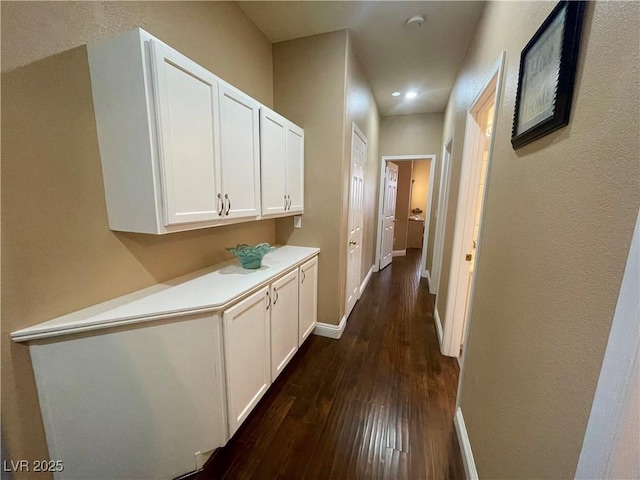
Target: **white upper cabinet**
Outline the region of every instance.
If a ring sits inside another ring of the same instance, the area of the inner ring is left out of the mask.
[[[228,218],[235,218],[256,217],[260,216],[260,181],[259,116],[260,104],[248,96],[228,86],[220,84],[220,124],[222,196],[224,201],[224,208],[223,217]]]
[[[88,45],[88,55],[109,222],[111,230],[158,234],[162,234],[260,218],[259,103],[226,83],[207,70],[141,29],[136,29],[118,36]]]
[[[266,107],[261,107],[261,164],[262,186],[262,212],[263,216],[282,215],[303,212],[304,156],[304,133],[302,129]]]
[[[151,41],[153,83],[155,91],[155,102],[158,137],[158,152],[162,182],[161,187],[165,226],[186,223],[216,220],[220,218],[221,202],[217,199],[216,192],[221,192],[220,179],[218,123],[218,81],[213,75],[187,58],[155,41]]]
[[[285,118],[266,108],[262,108],[260,120],[261,136],[261,164],[262,186],[262,215],[283,214],[287,205],[286,190],[286,142],[287,122]]]
[[[304,206],[304,130],[293,123],[288,121],[287,126],[287,193],[289,202],[288,213],[302,213]]]

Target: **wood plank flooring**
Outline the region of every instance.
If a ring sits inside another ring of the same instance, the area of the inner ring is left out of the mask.
[[[396,257],[391,265],[381,272],[373,274],[368,287],[351,314],[341,340],[335,340],[312,335],[230,442],[210,459],[197,480],[246,479],[336,480],[403,479],[463,479],[464,473],[452,421],[458,377],[458,366],[456,360],[440,355],[433,320],[434,297],[429,294],[426,280],[419,278],[420,250],[408,250],[406,257]]]

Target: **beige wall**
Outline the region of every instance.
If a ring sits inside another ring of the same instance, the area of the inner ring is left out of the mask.
[[[461,405],[480,478],[573,478],[603,357],[640,200],[639,143],[640,95],[639,84],[640,4],[632,2],[590,2],[587,9],[569,125],[514,152],[510,140],[520,51],[556,4],[543,2],[488,2],[449,101],[443,139],[455,132],[451,179],[459,179],[466,110],[485,81],[501,51],[507,50],[505,82],[494,130],[495,150],[489,176],[484,229],[478,261],[477,285],[461,391]],[[458,184],[452,180],[445,244],[451,245]],[[437,305],[442,319],[450,256],[448,248]]]
[[[269,106],[272,101],[272,63],[270,43],[233,3],[195,2],[81,2],[2,2],[2,288],[2,427],[11,459],[42,459],[48,456],[27,346],[10,342],[9,332],[190,272],[227,258],[223,247],[241,242],[275,242],[275,221],[266,221],[180,233],[160,237],[112,232],[108,228],[85,42],[141,26]]]
[[[393,250],[405,250],[407,247],[408,219],[410,207],[411,193],[412,161],[399,161],[395,163],[398,165],[398,176],[395,215]]]
[[[410,205],[409,211],[419,207],[424,213],[420,215],[425,217],[430,184],[430,176],[431,160],[417,160],[412,162],[413,166],[412,180],[413,180]]]
[[[440,160],[443,142],[442,138],[444,117],[444,113],[421,114],[382,117],[380,132],[380,156],[436,154],[436,165],[434,176],[439,181],[433,182],[433,191],[430,227],[428,238],[426,261],[426,269],[432,272],[433,250],[435,239],[435,229],[439,187],[440,169]]]
[[[343,179],[342,167],[344,143],[347,31],[336,32],[273,44],[274,80],[274,109],[305,129],[305,208],[301,229],[294,229],[291,217],[277,220],[277,242],[284,244],[319,246],[322,250],[319,259],[319,303],[318,320],[325,323],[338,324],[342,312],[340,285],[342,268],[339,262],[342,203],[341,191]]]
[[[376,168],[378,155],[379,116],[373,95],[351,44],[348,30],[333,32],[274,44],[274,109],[305,128],[305,209],[301,229],[294,229],[291,219],[277,220],[277,239],[279,243],[319,246],[322,250],[319,262],[319,304],[318,321],[330,324],[338,324],[344,314],[346,271],[346,246],[352,122],[356,124],[367,139],[367,161],[365,169],[364,218],[362,279],[374,263],[378,173]]]
[[[361,280],[363,280],[375,262],[375,253],[378,205],[379,159],[379,143],[380,117],[373,93],[354,49],[350,33],[348,38],[347,61],[345,141],[343,157],[343,214],[342,223],[343,227],[341,252],[344,257],[340,264],[345,267],[343,279],[346,278],[347,230],[348,197],[350,178],[352,122],[357,126],[367,139],[367,156],[365,168],[364,197],[364,215],[362,249],[362,263]],[[340,305],[344,305],[345,285],[341,290],[343,294]],[[343,308],[341,316],[345,313]]]

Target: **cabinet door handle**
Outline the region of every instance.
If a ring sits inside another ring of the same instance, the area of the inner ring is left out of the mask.
[[[217,194],[218,204],[218,208],[219,208],[217,212],[219,216],[222,216],[224,209],[224,201],[222,198],[222,194],[220,193]]]
[[[284,195],[284,209],[286,212],[287,208],[287,195]]]
[[[266,293],[266,295],[268,302],[266,308],[268,311],[271,305],[271,298],[268,290]]]
[[[227,206],[226,210],[225,215],[228,216],[231,208],[231,202],[229,197],[228,194],[225,194],[225,198],[227,205]]]
[[[273,292],[274,290],[275,297],[273,303],[274,307],[276,305],[279,297],[278,293],[276,288],[274,286]]]
[[[302,276],[301,283],[304,283],[304,281],[306,277],[305,271],[303,270],[301,270]]]
[[[288,210],[290,210],[291,206],[291,199],[289,195],[287,195],[288,199]]]

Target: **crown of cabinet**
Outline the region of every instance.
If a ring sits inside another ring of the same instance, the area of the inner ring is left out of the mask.
[[[266,141],[261,135],[260,121],[261,111],[272,111],[140,28],[88,46],[89,63],[109,222],[111,230],[155,234],[161,234],[260,219],[265,213],[262,191],[274,191],[272,184],[281,181],[261,165],[261,147]],[[303,130],[285,119],[286,144],[282,153],[285,166],[285,189],[282,193],[283,209],[277,216],[302,212],[304,137]]]

